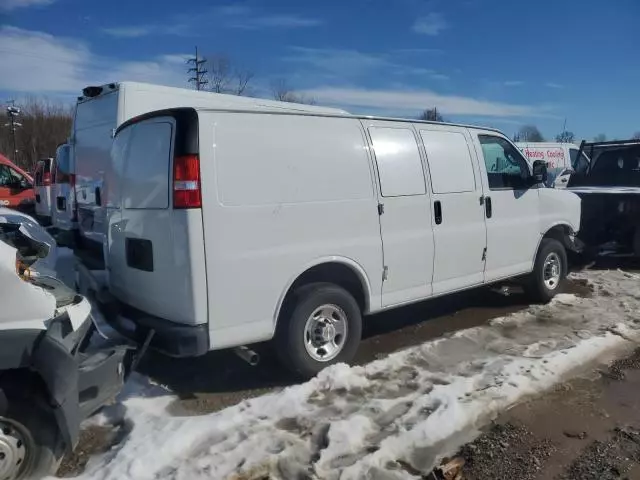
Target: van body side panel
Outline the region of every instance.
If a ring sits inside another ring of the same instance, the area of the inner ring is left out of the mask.
[[[374,295],[380,292],[382,276],[382,250],[376,199],[365,142],[357,119],[247,113],[200,112],[200,139],[202,191],[211,348],[219,348],[269,339],[273,336],[279,304],[289,285],[312,264],[324,261],[349,261],[358,265],[366,276]]]

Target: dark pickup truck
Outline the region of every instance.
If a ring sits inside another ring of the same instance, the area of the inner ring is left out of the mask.
[[[583,142],[580,148],[592,159],[589,168],[584,174],[575,174],[571,176],[567,188],[581,197],[582,205],[581,229],[577,237],[585,244],[585,252],[595,255],[605,252],[640,257],[640,139],[635,140],[589,143]]]

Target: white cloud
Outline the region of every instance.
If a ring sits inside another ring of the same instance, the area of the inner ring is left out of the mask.
[[[523,117],[546,116],[545,109],[533,106],[509,104],[476,99],[462,96],[442,95],[429,90],[394,90],[347,88],[320,87],[312,89],[308,89],[302,92],[322,103],[342,106],[346,108],[351,107],[392,110],[398,112],[416,112],[427,107],[435,106],[444,113],[452,115],[476,115],[490,117]]]
[[[104,28],[103,32],[115,37],[122,38],[135,38],[149,35],[157,28],[153,26],[144,26],[128,26],[122,27]]]
[[[356,50],[344,49],[330,49],[299,47],[290,47],[292,54],[284,58],[283,60],[307,65],[319,70],[329,72],[344,80],[379,72],[385,75],[404,76],[408,75],[429,77],[436,80],[447,80],[449,76],[438,73],[431,69],[400,64],[395,61],[393,55],[364,53]]]
[[[116,38],[134,38],[152,35],[169,35],[192,36],[205,28],[209,28],[213,24],[223,27],[249,30],[268,29],[288,29],[314,27],[321,25],[322,21],[316,18],[306,17],[293,13],[267,14],[243,4],[233,4],[211,8],[201,12],[183,13],[175,15],[163,24],[151,24],[119,26],[104,28],[103,32]]]
[[[545,85],[546,87],[554,89],[563,89],[564,87],[563,85],[556,83],[551,82],[547,82]]]
[[[374,69],[389,67],[389,62],[385,59],[375,55],[363,53],[355,50],[341,49],[329,49],[298,47],[291,47],[292,54],[284,58],[285,61],[296,62],[306,64],[316,68],[347,76],[360,75],[368,72]]]
[[[322,21],[318,19],[306,17],[294,14],[275,14],[273,15],[259,15],[236,20],[229,23],[229,26],[233,28],[251,29],[274,28],[298,28],[313,27],[321,25]]]
[[[426,54],[429,55],[440,55],[444,53],[444,50],[440,49],[430,48],[403,48],[399,49],[393,49],[393,53],[399,54],[414,55]]]
[[[522,81],[507,81],[503,82],[503,85],[507,87],[515,87],[524,85],[524,82]]]
[[[90,84],[102,84],[114,81],[132,80],[179,86],[186,86],[186,75],[184,67],[185,55],[180,54],[166,55],[144,61],[121,61],[111,58],[97,56],[84,44],[76,40],[64,39],[40,32],[29,31],[9,26],[2,26],[0,30],[0,63],[3,67],[3,73],[0,77],[0,91],[31,93],[60,94],[78,94],[82,88]]]
[[[6,11],[10,11],[15,9],[28,7],[35,6],[44,6],[49,5],[55,2],[57,0],[0,0],[0,10]]]
[[[441,13],[431,13],[417,18],[411,29],[416,33],[433,36],[437,36],[442,31],[448,27],[448,24]]]

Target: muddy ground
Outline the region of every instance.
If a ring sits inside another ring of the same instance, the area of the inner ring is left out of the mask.
[[[465,461],[461,478],[468,480],[494,480],[507,479],[530,480],[593,480],[640,479],[640,348],[628,357],[597,370],[588,378],[579,378],[556,386],[553,391],[523,403],[502,414],[490,428],[474,442],[462,448],[459,454]]]

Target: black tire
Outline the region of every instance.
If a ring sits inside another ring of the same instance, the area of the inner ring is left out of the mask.
[[[17,469],[17,476],[7,475],[13,480],[21,480],[40,479],[55,473],[64,452],[62,439],[52,414],[46,406],[45,401],[40,401],[31,391],[31,395],[17,393],[18,388],[2,387],[7,400],[6,410],[0,412],[0,447],[3,439],[7,442],[13,442],[19,450],[13,450],[16,459],[14,474]],[[8,450],[3,459],[8,461]],[[0,459],[0,473],[3,466]]]
[[[544,238],[541,242],[536,258],[534,268],[523,284],[525,292],[533,302],[540,303],[548,303],[561,289],[568,272],[568,263],[566,250],[562,244],[557,240],[548,238]],[[545,282],[544,276],[545,264],[548,258],[555,254],[560,261],[560,273],[558,283],[551,289]]]
[[[275,342],[277,354],[282,364],[288,369],[301,378],[307,379],[314,376],[327,366],[337,363],[349,363],[354,357],[360,341],[362,332],[362,318],[360,308],[352,295],[344,289],[336,285],[328,283],[316,283],[304,286],[295,291],[292,299],[288,302],[280,316],[276,333]],[[346,316],[346,333],[342,348],[335,357],[325,361],[318,361],[311,356],[305,346],[305,328],[307,321],[316,310],[323,305],[338,307]]]

